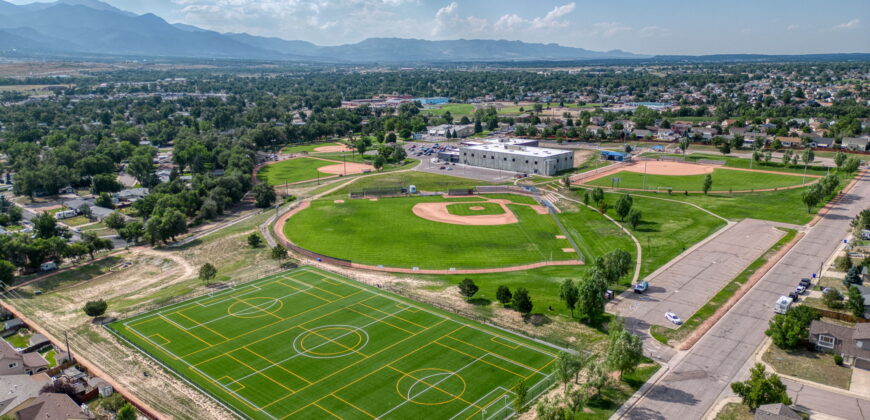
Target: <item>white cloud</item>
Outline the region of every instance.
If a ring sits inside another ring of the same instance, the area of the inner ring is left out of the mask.
[[[647,26],[640,29],[638,33],[641,38],[651,38],[662,37],[671,35],[671,30],[667,28],[663,28],[659,26]]]
[[[432,31],[432,35],[445,35],[461,33],[467,35],[486,33],[497,36],[519,33],[527,34],[529,30],[544,31],[554,28],[563,28],[568,26],[570,22],[560,19],[572,12],[576,7],[574,1],[554,8],[543,16],[526,18],[514,13],[504,14],[492,23],[488,19],[471,16],[465,17],[460,14],[458,2],[453,2],[438,10],[435,17],[435,23]]]
[[[841,24],[836,25],[831,29],[836,30],[849,30],[858,28],[860,24],[860,20],[858,19],[853,19],[849,21]]]
[[[592,25],[587,33],[587,36],[603,38],[611,38],[619,34],[631,31],[633,29],[630,27],[617,22],[600,22]]]
[[[791,31],[796,30],[800,28],[800,25],[794,24],[790,24],[792,25],[788,25],[786,29],[789,31]]]

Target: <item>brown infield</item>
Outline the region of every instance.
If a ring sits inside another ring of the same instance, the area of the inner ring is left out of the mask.
[[[485,226],[504,225],[518,223],[519,221],[515,214],[507,207],[507,204],[522,205],[530,207],[539,214],[547,214],[547,210],[544,206],[514,203],[510,200],[496,199],[488,199],[487,202],[499,204],[504,210],[503,214],[489,215],[458,215],[450,214],[447,207],[453,204],[469,204],[466,202],[443,202],[421,203],[416,204],[412,209],[413,213],[417,216],[425,219],[437,222],[457,225],[476,226]],[[470,210],[482,210],[485,208],[478,206],[472,206]]]
[[[355,150],[345,145],[336,145],[332,146],[323,146],[315,148],[312,152],[319,153],[324,153],[345,152],[349,152]]]

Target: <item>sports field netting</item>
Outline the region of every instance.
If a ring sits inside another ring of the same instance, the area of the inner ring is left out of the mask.
[[[314,268],[304,267],[111,324],[108,328],[245,418],[262,419],[302,418],[383,419],[429,418],[434,419],[502,419],[512,414],[513,386],[521,380],[530,388],[529,400],[541,394],[554,382],[552,370],[556,351],[516,335],[476,323]]]

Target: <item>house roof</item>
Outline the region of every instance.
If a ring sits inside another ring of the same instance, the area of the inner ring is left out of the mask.
[[[21,355],[13,348],[11,344],[4,340],[0,340],[0,359],[20,359]]]
[[[861,340],[870,339],[870,323],[860,323],[856,325],[852,335],[852,338],[856,340]]]
[[[70,397],[65,394],[53,393],[45,393],[33,399],[27,406],[16,413],[19,420],[37,420],[76,419],[90,419],[94,417],[84,414],[81,409]]]
[[[25,367],[33,368],[44,367],[49,367],[49,362],[37,352],[30,352],[22,354],[22,360]]]
[[[850,356],[868,360],[870,360],[870,350],[857,347],[854,336],[855,330],[856,329],[840,325],[832,324],[816,320],[810,323],[809,333],[811,343],[816,341],[812,338],[821,335],[828,335],[836,338],[834,350],[846,356]]]
[[[803,418],[789,407],[780,403],[775,404],[768,404],[759,406],[756,411],[754,419],[759,420],[787,420],[791,419],[800,420]]]
[[[29,340],[29,345],[32,346],[39,344],[42,344],[50,342],[49,341],[44,335],[37,333],[31,336]]]
[[[41,390],[46,384],[50,382],[50,378],[44,373],[32,375],[24,375],[26,374],[0,376],[0,415],[4,415],[24,402],[29,399],[38,396]]]

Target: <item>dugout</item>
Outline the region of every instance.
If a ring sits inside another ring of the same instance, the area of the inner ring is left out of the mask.
[[[603,150],[601,153],[601,160],[613,161],[622,162],[631,160],[631,154],[622,152]]]

